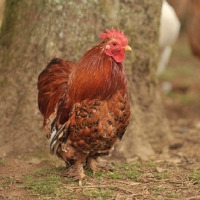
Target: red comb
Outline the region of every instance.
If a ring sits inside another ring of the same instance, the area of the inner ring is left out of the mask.
[[[116,30],[113,28],[112,27],[112,31],[111,31],[107,29],[106,28],[106,33],[100,33],[100,37],[103,41],[108,38],[119,38],[122,42],[124,45],[125,47],[128,43],[128,40],[126,36],[125,36],[123,32],[120,32],[119,27],[118,30]]]

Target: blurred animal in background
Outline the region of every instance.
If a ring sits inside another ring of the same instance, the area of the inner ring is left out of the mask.
[[[180,23],[178,18],[173,8],[164,0],[162,6],[160,22],[160,27],[159,46],[159,52],[160,52],[157,70],[156,74],[159,75],[165,70],[167,64],[171,54],[172,50],[172,46],[178,38],[180,29]]]
[[[167,0],[167,2],[170,3],[168,4],[172,6],[175,11],[177,16],[181,23],[182,26],[182,22],[184,27],[187,16],[189,4],[191,0]]]
[[[98,157],[108,155],[113,151],[113,146],[118,139],[122,139],[128,125],[130,116],[130,106],[127,88],[127,81],[122,64],[125,54],[125,50],[131,50],[126,36],[119,30],[113,30],[111,31],[107,30],[99,35],[103,42],[88,51],[76,64],[56,58],[51,61],[38,77],[38,103],[39,109],[44,118],[43,123],[47,138],[50,138],[50,151],[57,154],[58,157],[64,160],[67,166],[66,175],[78,180],[80,185],[82,180],[85,176],[83,166],[85,165],[94,172],[105,168]]]
[[[175,0],[177,1],[171,0],[167,0],[173,7],[175,10],[179,18],[183,24],[183,28],[187,29],[187,34],[191,50],[194,56],[195,56],[200,59],[200,1],[198,0]],[[184,27],[185,25],[186,27],[186,28]]]
[[[189,11],[188,18],[189,16],[188,23],[187,27],[188,29],[188,36],[190,45],[193,55],[200,59],[200,0],[191,0],[189,6]]]

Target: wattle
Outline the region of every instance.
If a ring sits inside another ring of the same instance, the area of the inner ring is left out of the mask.
[[[106,51],[105,49],[105,52],[107,55],[112,57],[117,63],[121,63],[124,59],[125,55],[125,51],[121,50],[118,50],[114,49],[116,50],[111,50],[111,51],[107,49]]]
[[[125,54],[125,52],[121,50],[121,51],[118,52],[118,54],[113,54],[111,55],[116,62],[120,63],[124,60]]]

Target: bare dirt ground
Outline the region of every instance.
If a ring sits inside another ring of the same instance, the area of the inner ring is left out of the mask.
[[[181,36],[174,48],[173,54],[167,69],[163,75],[159,77],[161,88],[163,84],[170,84],[172,89],[167,93],[163,92],[163,101],[165,109],[170,125],[175,137],[175,139],[168,148],[162,147],[163,143],[155,145],[156,157],[150,161],[144,162],[136,159],[135,161],[127,164],[117,164],[113,172],[98,173],[93,176],[88,170],[87,173],[89,180],[83,182],[83,187],[79,187],[77,183],[67,178],[62,176],[64,169],[63,163],[57,159],[48,155],[48,150],[45,152],[38,151],[38,153],[31,158],[23,160],[19,158],[0,158],[0,199],[16,199],[23,200],[36,199],[40,200],[51,199],[114,199],[119,200],[126,199],[128,200],[133,199],[137,200],[142,199],[149,200],[176,199],[195,200],[200,199],[200,75],[200,62],[191,56],[189,48],[185,37]]]

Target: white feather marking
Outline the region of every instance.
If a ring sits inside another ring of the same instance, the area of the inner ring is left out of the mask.
[[[56,131],[55,129],[52,133],[51,131],[50,142],[50,144],[52,140],[56,133]]]
[[[67,152],[67,150],[62,147],[62,151]]]
[[[54,141],[50,147],[51,151],[53,151],[55,145],[57,141],[58,140]]]
[[[58,141],[56,139],[51,145],[52,140],[56,134],[56,130],[54,130],[51,134],[50,138],[50,142],[51,146],[50,147],[51,151],[52,151],[54,147],[56,142]]]

